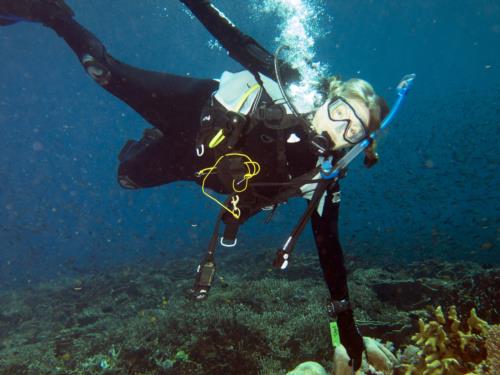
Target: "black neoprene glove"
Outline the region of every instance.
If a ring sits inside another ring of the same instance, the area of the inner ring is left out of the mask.
[[[349,310],[341,313],[338,315],[337,322],[339,330],[341,344],[345,347],[347,353],[351,359],[350,365],[352,365],[355,372],[360,368],[362,361],[362,354],[364,350],[364,346],[363,339],[358,330],[355,324],[352,311]]]

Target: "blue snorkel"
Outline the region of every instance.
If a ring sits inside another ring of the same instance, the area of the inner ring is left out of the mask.
[[[415,74],[408,74],[403,77],[397,87],[397,91],[398,97],[392,109],[381,124],[379,129],[371,133],[362,141],[355,146],[348,152],[334,165],[332,165],[332,158],[330,157],[324,160],[321,165],[320,173],[322,178],[328,180],[337,178],[342,170],[357,156],[370,145],[377,135],[378,131],[384,129],[392,120],[398,111],[403,101],[411,87],[416,76]]]
[[[301,217],[298,223],[282,247],[277,252],[272,266],[283,270],[287,268],[291,254],[296,243],[306,224],[314,211],[318,206],[325,192],[332,183],[335,183],[341,173],[351,161],[371,144],[377,135],[377,131],[374,131],[359,143],[357,144],[336,163],[332,165],[333,156],[320,156],[325,159],[321,162],[320,171],[321,179],[317,180],[317,185],[312,196],[309,200],[308,207]],[[392,109],[381,124],[379,130],[385,128],[390,122],[398,111],[412,84],[416,74],[410,74],[403,77],[397,88],[398,98]],[[279,71],[278,56],[281,50],[289,47],[279,47],[275,54],[274,63],[276,77],[278,85],[285,101],[293,114],[307,123],[312,127],[310,123],[303,117],[300,114],[289,99],[283,87]],[[321,142],[316,143],[314,140],[310,143],[316,147],[316,152],[321,155],[328,154],[328,147]]]

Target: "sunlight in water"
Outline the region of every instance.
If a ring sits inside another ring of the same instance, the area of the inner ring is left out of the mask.
[[[254,0],[253,9],[259,13],[276,15],[279,19],[278,29],[280,33],[276,40],[279,45],[290,46],[289,50],[284,51],[280,57],[284,58],[292,67],[298,70],[301,75],[301,81],[286,88],[294,104],[300,112],[309,112],[317,106],[322,98],[317,89],[317,84],[327,69],[319,63],[313,63],[315,54],[314,48],[316,39],[326,34],[319,25],[325,11],[318,0]]]

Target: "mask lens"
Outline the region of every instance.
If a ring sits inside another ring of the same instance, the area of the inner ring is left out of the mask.
[[[337,98],[328,105],[328,115],[330,120],[334,123],[336,128],[339,129],[340,124],[346,127],[343,135],[345,140],[351,144],[355,144],[361,141],[367,134],[367,129],[362,120],[361,120],[352,106],[341,98]]]
[[[348,108],[345,102],[339,99],[330,103],[328,106],[328,113],[330,120],[334,121],[343,120],[347,120],[348,118]]]
[[[365,129],[363,125],[360,121],[356,119],[355,121],[350,121],[349,124],[346,129],[344,135],[345,140],[351,143],[357,143],[363,139],[366,135],[366,133]]]

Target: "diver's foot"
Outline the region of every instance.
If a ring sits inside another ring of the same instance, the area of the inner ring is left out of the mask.
[[[0,0],[0,26],[9,25],[20,21],[39,22],[45,24],[50,24],[50,22],[58,19],[71,18],[75,15],[70,7],[66,4],[64,0]]]

